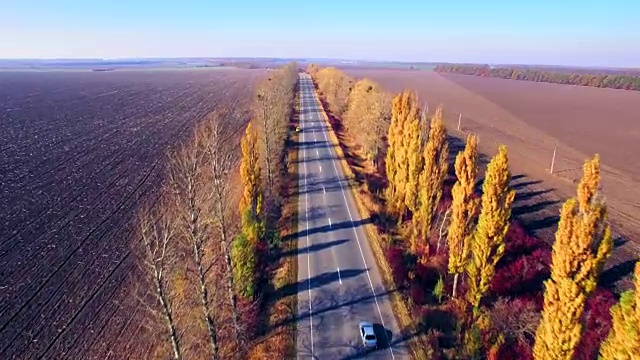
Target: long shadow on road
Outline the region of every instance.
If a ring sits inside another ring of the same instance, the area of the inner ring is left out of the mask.
[[[369,269],[347,269],[345,270],[341,270],[339,275],[337,271],[326,272],[315,276],[310,279],[301,280],[295,283],[291,283],[283,286],[279,289],[275,291],[275,297],[276,299],[285,297],[296,294],[301,290],[313,289],[318,288],[331,283],[339,281],[339,278],[343,280],[357,276],[367,271]]]
[[[301,254],[311,253],[319,251],[333,247],[345,243],[349,241],[349,239],[339,239],[341,240],[336,240],[318,244],[315,244],[307,247],[299,248],[285,252],[281,254],[282,257],[291,256],[297,256]]]
[[[362,225],[370,224],[372,222],[371,218],[355,221],[346,221],[335,223],[331,225],[326,225],[320,226],[306,230],[303,230],[283,237],[283,241],[286,241],[305,236],[320,233],[326,233],[332,231],[343,229],[357,228]]]

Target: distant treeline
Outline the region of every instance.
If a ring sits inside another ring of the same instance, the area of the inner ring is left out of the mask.
[[[633,90],[640,91],[640,75],[612,74],[596,73],[600,71],[594,71],[594,73],[583,73],[584,70],[578,71],[569,70],[565,71],[553,71],[531,68],[499,67],[491,67],[488,65],[439,65],[435,67],[435,71],[441,73],[450,73],[481,76],[497,77],[497,78],[543,82],[584,86]]]

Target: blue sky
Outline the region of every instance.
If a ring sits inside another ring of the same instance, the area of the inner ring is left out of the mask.
[[[0,0],[0,58],[82,58],[238,56],[279,57],[320,57],[380,60],[560,64],[610,66],[640,66],[640,0],[589,1],[559,0],[515,1],[430,0],[416,1],[375,1],[324,0],[298,1],[212,0],[207,1],[117,0]]]

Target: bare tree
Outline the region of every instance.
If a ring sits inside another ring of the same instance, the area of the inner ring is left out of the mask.
[[[213,359],[218,359],[219,346],[217,336],[217,328],[215,320],[210,310],[210,296],[206,282],[206,274],[208,266],[204,262],[204,254],[210,239],[209,227],[202,217],[203,198],[202,198],[204,158],[206,153],[199,140],[200,134],[196,130],[193,142],[171,155],[171,165],[170,182],[175,193],[177,202],[177,209],[187,245],[192,248],[192,254],[196,270],[199,289],[200,301],[204,319],[207,326]]]
[[[235,158],[233,148],[224,136],[222,125],[226,119],[228,112],[218,111],[208,115],[203,132],[202,140],[207,159],[208,168],[212,189],[210,205],[211,220],[218,231],[221,243],[221,250],[225,260],[226,286],[231,304],[233,325],[235,333],[235,338],[239,345],[242,332],[240,328],[240,317],[236,294],[234,290],[233,267],[230,251],[231,236],[229,232],[229,208],[231,201],[229,173],[234,168]]]
[[[154,213],[150,210],[145,209],[140,217],[139,222],[141,234],[141,249],[139,253],[143,270],[150,277],[153,287],[153,292],[158,308],[157,312],[164,320],[173,351],[173,358],[178,360],[182,358],[182,354],[169,295],[169,283],[167,274],[176,258],[174,245],[175,237],[175,223],[168,217],[166,212],[161,210]]]

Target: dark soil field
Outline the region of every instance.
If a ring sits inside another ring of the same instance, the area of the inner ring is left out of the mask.
[[[423,104],[433,110],[439,103],[444,105],[445,123],[452,134],[462,138],[469,131],[479,134],[481,151],[490,156],[496,153],[498,144],[504,144],[508,146],[510,167],[514,178],[514,186],[518,191],[513,213],[524,221],[530,231],[549,242],[553,241],[560,206],[565,199],[574,195],[584,159],[598,152],[601,156],[603,193],[609,208],[609,217],[616,240],[616,247],[602,278],[604,285],[619,291],[630,286],[628,275],[632,270],[640,252],[640,169],[636,154],[640,153],[640,125],[638,113],[640,93],[633,91],[594,88],[462,75],[440,75],[434,72],[424,71],[345,69],[348,74],[357,78],[367,77],[379,83],[389,91],[398,92],[404,89],[415,90]],[[557,152],[553,176],[549,172],[552,155],[556,146]],[[456,130],[460,113],[462,114],[460,131]]]
[[[175,144],[199,121],[217,106],[233,106],[236,110],[233,121],[239,129],[248,119],[248,106],[255,81],[266,73],[262,70],[195,70],[88,72],[63,71],[55,72],[0,72],[0,359],[40,359],[123,358],[118,353],[134,354],[135,338],[140,325],[136,321],[136,307],[129,307],[130,275],[134,266],[129,248],[135,211],[142,199],[153,199],[163,178],[163,156],[168,146]]]

